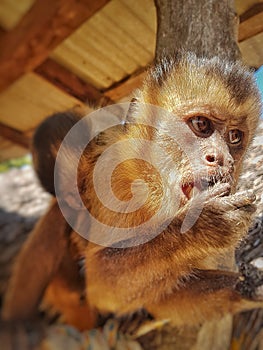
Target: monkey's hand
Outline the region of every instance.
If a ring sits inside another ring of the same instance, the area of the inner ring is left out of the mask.
[[[191,231],[197,241],[202,241],[203,246],[218,248],[223,248],[235,246],[237,243],[247,232],[256,208],[254,204],[255,196],[251,191],[244,191],[229,195],[230,187],[228,184],[216,184],[215,186],[199,194],[200,198],[199,203],[203,203],[204,206],[199,218]]]
[[[147,310],[156,318],[170,319],[174,324],[195,324],[210,320],[219,318],[228,313],[233,313],[241,312],[246,310],[258,308],[263,306],[263,299],[260,298],[260,289],[262,285],[262,279],[260,287],[259,280],[257,287],[251,284],[251,278],[235,272],[228,271],[196,269],[193,275],[189,277],[181,289],[177,289],[175,293],[170,293],[157,304],[147,306]]]

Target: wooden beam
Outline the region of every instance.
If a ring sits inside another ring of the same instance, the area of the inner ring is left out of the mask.
[[[8,140],[4,138],[0,137],[0,163],[7,160],[18,158],[22,157],[29,153],[29,152],[28,148],[23,147],[13,143]]]
[[[240,14],[240,23],[241,23],[258,14],[263,11],[263,5],[262,1],[251,6],[244,12]]]
[[[0,29],[0,38],[1,36],[6,34],[6,32],[1,26]]]
[[[146,74],[145,71],[140,71],[136,73],[137,74],[131,76],[123,82],[117,84],[113,87],[110,88],[104,92],[104,95],[114,101],[117,102],[124,98],[130,96],[133,91],[141,86],[143,81]]]
[[[30,145],[33,132],[25,133],[15,129],[0,122],[0,135],[5,138],[9,140],[14,143],[26,148],[29,148]]]
[[[112,102],[109,98],[105,98],[105,97],[100,91],[90,84],[87,83],[73,73],[69,71],[53,60],[49,58],[39,66],[35,69],[35,73],[41,76],[65,92],[75,97],[81,101],[85,103],[97,104],[102,105],[108,104]]]
[[[51,51],[97,11],[110,0],[37,0],[15,29],[0,36],[0,92],[4,89],[18,78],[24,73],[33,70],[46,59]]]
[[[262,32],[263,32],[263,3],[254,6],[247,11],[240,17],[239,34],[238,40],[241,42],[254,36]]]

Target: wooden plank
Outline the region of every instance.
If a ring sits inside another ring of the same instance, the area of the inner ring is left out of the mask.
[[[65,93],[35,73],[27,73],[10,86],[3,92],[0,95],[0,121],[4,124],[23,132],[33,129],[43,120],[49,115],[56,112],[72,108],[78,105],[82,105],[82,102],[71,96]]]
[[[1,78],[0,83],[0,92],[24,73],[34,69],[45,60],[51,51],[77,28],[109,1],[107,0],[81,0],[37,0],[16,28],[0,37],[0,74]]]
[[[129,8],[132,13],[146,25],[147,25],[150,30],[154,33],[154,36],[156,33],[157,25],[156,10],[155,5],[153,0],[143,0],[145,1],[137,0],[132,1],[128,0],[119,0]]]
[[[113,0],[107,7],[107,11],[103,11],[106,15],[112,22],[116,28],[120,28],[122,32],[127,33],[134,41],[138,46],[138,48],[142,48],[150,54],[149,57],[152,58],[154,57],[155,45],[155,32],[151,31],[146,24],[146,23],[136,16],[136,14],[125,4],[118,0]],[[142,1],[137,5],[141,8]],[[133,6],[137,6],[134,3],[133,1]],[[151,5],[154,6],[154,4]]]
[[[124,99],[129,101],[131,95],[133,91],[141,86],[147,72],[143,71],[139,71],[141,72],[137,72],[137,74],[130,77],[126,80],[124,82],[120,83],[104,92],[104,95],[114,101],[117,102]]]
[[[129,76],[139,68],[148,64],[152,61],[153,57],[155,35],[144,22],[136,18],[136,15],[131,12],[129,8],[119,0],[112,0],[101,10],[75,32],[52,52],[51,56],[54,60],[68,69],[84,80],[90,83],[98,89],[106,89]],[[148,41],[140,42],[143,32],[147,32]],[[141,6],[142,2],[137,2],[137,6]]]
[[[257,5],[250,9],[242,16],[241,17],[241,22],[239,26],[239,35],[238,39],[240,43],[241,42],[254,36],[262,32],[263,32],[263,3]],[[243,20],[242,22],[242,18],[243,16]]]
[[[241,51],[242,57],[245,63],[252,67],[259,68],[263,63],[263,44],[262,46],[263,38],[263,33],[260,33],[246,40],[241,42],[239,45]]]
[[[67,93],[81,101],[87,103],[103,105],[110,103],[110,99],[104,97],[102,93],[92,85],[85,82],[74,74],[63,67],[53,60],[49,58],[43,63],[35,69],[35,73],[36,73]]]
[[[14,28],[31,7],[33,4],[35,0],[1,0],[0,3],[0,26],[6,30],[10,30]]]
[[[103,47],[99,51],[91,42],[90,38],[78,32],[79,33],[75,33],[51,53],[51,58],[68,69],[73,72],[82,79],[93,85],[98,89],[107,88],[127,75],[125,71],[114,62],[111,58],[111,52],[105,51]],[[87,35],[89,35],[89,31],[87,31]]]
[[[30,144],[31,137],[29,137],[29,135],[25,133],[15,129],[0,122],[0,135],[6,139],[10,140],[10,141],[15,143],[25,148],[28,148]]]

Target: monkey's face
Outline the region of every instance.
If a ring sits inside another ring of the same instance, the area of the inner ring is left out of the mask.
[[[153,143],[165,149],[166,159],[163,154],[157,153],[151,154],[151,159],[154,159],[163,178],[167,178],[167,186],[170,198],[179,186],[181,194],[181,205],[185,205],[193,196],[210,188],[219,183],[227,183],[230,189],[229,192],[234,192],[241,166],[243,157],[248,144],[248,133],[245,126],[241,123],[229,123],[225,120],[220,119],[221,114],[209,113],[208,109],[200,106],[195,106],[194,111],[189,109],[179,116],[174,114],[174,118],[180,118],[180,120],[175,122],[174,132],[166,132],[171,126],[171,122],[165,119],[173,117],[170,113],[163,113],[161,121],[158,121],[158,130],[152,138]],[[167,134],[174,135],[173,137],[167,136]],[[172,156],[173,161],[170,160]]]
[[[184,152],[177,153],[177,162],[181,176],[181,187],[185,202],[191,198],[194,190],[201,191],[205,188],[213,186],[218,182],[229,183],[233,193],[241,170],[243,157],[253,137],[260,114],[260,108],[259,95],[251,73],[241,63],[223,62],[217,58],[205,59],[189,54],[180,58],[165,59],[152,69],[147,77],[143,88],[138,96],[140,101],[159,106],[172,113],[175,121],[180,120],[191,132],[196,138],[196,142],[192,149],[198,148],[198,164],[193,172],[191,161]],[[161,131],[167,129],[166,121],[162,120],[158,125]]]
[[[224,195],[234,191],[241,168],[242,159],[254,134],[260,113],[259,95],[250,72],[239,63],[223,62],[216,58],[210,59],[201,59],[192,55],[176,60],[165,60],[150,71],[142,88],[138,93],[137,97],[130,105],[127,116],[126,123],[107,131],[88,148],[81,166],[79,180],[81,197],[85,205],[96,219],[110,227],[129,228],[140,227],[143,233],[154,231],[153,227],[158,227],[168,220],[176,216],[178,211],[194,197],[194,193],[201,192],[220,183],[226,183]],[[103,199],[107,206],[103,204],[97,194],[94,183],[99,190]],[[110,157],[105,150],[116,144]],[[94,175],[100,159],[101,170]],[[103,180],[103,174],[110,174],[107,181]],[[116,169],[112,169],[112,164],[117,164]],[[148,226],[142,228],[145,222]],[[177,127],[180,123],[179,133]]]
[[[218,183],[228,183],[230,189],[229,193],[234,191],[241,168],[242,160],[251,138],[251,130],[246,117],[234,114],[226,108],[211,103],[207,104],[195,100],[184,104],[183,100],[181,105],[173,106],[173,111],[169,112],[169,106],[162,108],[156,107],[151,104],[137,103],[136,115],[137,127],[128,126],[128,134],[139,139],[146,139],[151,140],[151,147],[142,147],[142,154],[148,152],[150,162],[158,165],[158,170],[162,174],[162,178],[167,180],[167,184],[161,187],[167,189],[167,195],[171,198],[179,183],[181,195],[181,205],[185,204],[196,194],[212,187]],[[166,151],[164,155],[154,148],[152,144]],[[129,170],[129,175],[133,172]]]
[[[229,183],[233,192],[240,170],[241,160],[247,146],[247,139],[246,130],[240,125],[227,125],[224,121],[206,114],[187,116],[185,120],[186,125],[197,138],[197,144],[199,148],[200,156],[198,164],[195,168],[195,174],[194,178],[190,162],[186,160],[181,160],[182,166],[181,170],[182,174],[182,180],[181,185],[182,191],[188,200],[192,197],[194,188],[199,192],[214,185],[219,182],[224,183]]]

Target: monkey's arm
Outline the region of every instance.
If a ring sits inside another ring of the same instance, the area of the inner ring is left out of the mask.
[[[85,294],[85,277],[83,272],[84,266],[80,267],[80,265],[85,263],[78,258],[82,255],[87,244],[84,238],[79,246],[75,246],[74,241],[82,239],[73,230],[70,235],[70,239],[69,246],[66,250],[58,270],[51,282],[47,287],[40,305],[40,309],[45,311],[46,315],[52,318],[54,315],[59,317],[59,321],[69,324],[81,330],[93,328],[97,319],[96,310],[93,310],[86,299]]]
[[[145,307],[150,313],[154,311],[155,305],[158,311],[163,306],[164,311],[161,315],[166,318],[175,310],[177,304],[183,315],[188,315],[185,320],[185,324],[188,324],[188,318],[200,321],[194,316],[193,307],[200,311],[199,317],[204,320],[203,313],[207,310],[207,318],[221,315],[223,311],[235,312],[235,310],[257,307],[253,300],[244,303],[242,297],[235,288],[239,280],[239,274],[217,271],[209,272],[209,268],[195,277],[196,271],[203,270],[203,259],[210,256],[216,256],[230,247],[234,246],[245,233],[249,225],[254,209],[254,196],[246,192],[237,193],[233,195],[226,195],[227,184],[219,184],[202,195],[205,201],[202,213],[192,229],[184,233],[180,232],[182,221],[185,215],[179,213],[166,232],[160,235],[153,240],[141,246],[124,249],[119,249],[95,247],[89,248],[87,258],[87,271],[89,283],[88,294],[91,302],[101,310],[116,312],[121,314]],[[221,310],[221,304],[226,306],[226,310]],[[185,306],[181,306],[181,300],[185,300]],[[170,301],[166,308],[165,300]],[[137,282],[132,283],[133,279]]]
[[[8,286],[2,312],[3,319],[8,320],[19,320],[28,318],[32,316],[36,313],[38,304],[46,287],[57,270],[61,262],[68,244],[68,235],[70,228],[62,215],[57,203],[54,199],[49,210],[37,224],[27,241],[24,245],[16,261],[13,273]]]
[[[184,283],[182,288],[169,295],[164,296],[158,303],[146,306],[147,310],[156,318],[169,318],[174,323],[179,326],[185,324],[192,325],[223,316],[228,313],[234,313],[263,306],[263,299],[262,286],[255,286],[252,280],[249,282],[249,276],[241,276],[237,273],[217,270],[196,270],[192,276]]]

